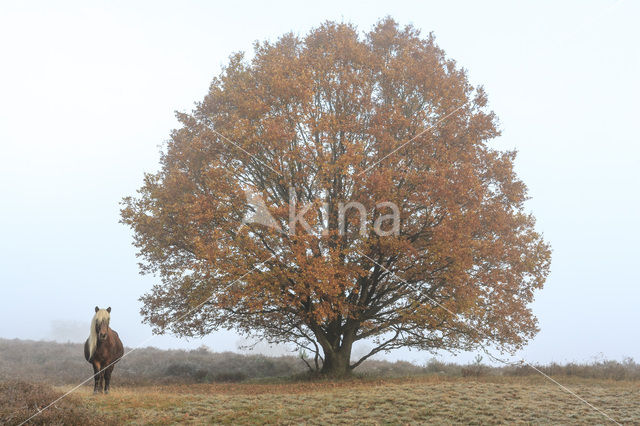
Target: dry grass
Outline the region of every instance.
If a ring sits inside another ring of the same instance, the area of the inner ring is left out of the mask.
[[[597,424],[607,423],[607,419],[558,387],[542,378],[452,378],[428,376],[410,379],[378,380],[358,380],[339,382],[315,382],[280,384],[219,384],[122,388],[115,388],[111,394],[95,396],[85,387],[75,396],[84,406],[102,416],[111,416],[120,423],[143,424],[185,423],[270,424],[308,423],[313,424],[339,423],[380,424],[386,423],[403,424],[429,423],[500,424],[512,423]],[[637,382],[566,378],[559,378],[581,396],[621,423],[640,423],[640,386]]]
[[[113,378],[111,394],[93,396],[91,382],[37,417],[34,424],[102,424],[231,423],[235,424],[350,423],[374,424],[449,423],[493,424],[503,423],[604,424],[608,420],[528,367],[492,367],[482,364],[480,358],[474,364],[458,365],[431,360],[423,366],[379,361],[366,362],[356,370],[358,377],[344,381],[325,381],[302,374],[305,370],[300,360],[293,357],[274,358],[213,353],[203,349],[192,351],[163,351],[147,347],[136,352],[117,365]],[[18,424],[75,385],[51,387],[47,384],[78,384],[92,373],[82,354],[81,345],[0,340],[0,424]],[[640,423],[640,365],[629,359],[621,362],[601,360],[593,363],[537,366],[622,423]]]
[[[42,412],[32,419],[28,424],[60,425],[87,425],[116,424],[115,420],[108,415],[102,416],[96,416],[94,411],[84,403],[84,398],[78,398],[78,394],[62,399],[47,409],[44,409],[64,393],[54,390],[49,385],[28,383],[21,381],[0,382],[0,424],[12,425],[21,423],[33,416],[36,412]]]

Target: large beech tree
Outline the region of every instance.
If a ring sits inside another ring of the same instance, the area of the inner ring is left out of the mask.
[[[163,152],[159,172],[147,174],[137,196],[124,199],[121,220],[133,229],[143,272],[156,274],[159,282],[143,298],[142,317],[159,332],[169,331],[184,336],[201,336],[226,327],[276,343],[290,342],[314,355],[315,367],[328,374],[344,375],[372,354],[405,346],[428,350],[462,350],[489,343],[510,351],[520,347],[537,332],[536,320],[529,307],[536,289],[541,289],[549,270],[550,248],[534,229],[534,218],[525,212],[526,188],[513,171],[515,152],[494,150],[488,143],[499,134],[483,88],[470,85],[465,72],[436,45],[432,36],[422,37],[417,29],[385,19],[363,36],[352,25],[327,22],[302,37],[287,33],[274,42],[256,43],[252,59],[235,53],[192,114],[178,113],[181,127],[173,132]],[[353,343],[366,338],[373,350],[360,359],[351,359]],[[271,222],[244,220],[258,214],[255,199],[259,199],[272,217]],[[291,230],[291,212],[302,217]],[[393,220],[389,203],[398,208],[398,220]],[[349,202],[359,203],[364,208],[343,208]]]

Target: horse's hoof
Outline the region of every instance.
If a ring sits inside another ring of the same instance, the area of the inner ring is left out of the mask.
[[[104,393],[104,394],[108,394],[109,392],[109,390],[105,390]]]

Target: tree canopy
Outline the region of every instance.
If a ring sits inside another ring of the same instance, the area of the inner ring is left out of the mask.
[[[329,374],[344,374],[374,353],[406,346],[429,350],[464,350],[479,344],[493,344],[509,350],[519,348],[538,331],[529,305],[549,274],[550,247],[534,229],[534,217],[526,212],[527,188],[514,172],[515,152],[492,149],[488,143],[499,134],[496,117],[488,108],[484,89],[470,85],[466,73],[437,46],[432,35],[423,37],[418,30],[386,18],[362,36],[354,26],[328,21],[301,37],[287,33],[274,42],[256,42],[252,58],[235,53],[192,113],[177,113],[180,123],[163,150],[159,172],[147,175],[137,195],[123,200],[122,221],[133,229],[143,272],[157,274],[159,281],[143,298],[142,317],[159,332],[170,331],[179,335],[198,336],[226,327],[276,343],[291,342],[315,355],[316,367]],[[350,359],[353,343],[364,338],[374,347],[361,359]],[[270,221],[253,220],[266,209]]]

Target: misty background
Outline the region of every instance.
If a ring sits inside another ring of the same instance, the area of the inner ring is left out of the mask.
[[[207,94],[209,83],[234,51],[251,53],[254,40],[273,40],[288,30],[300,35],[328,19],[353,23],[366,32],[385,15],[435,35],[439,46],[469,72],[471,83],[485,85],[491,107],[499,116],[503,135],[492,143],[494,147],[519,150],[516,167],[532,198],[526,206],[538,218],[537,227],[553,247],[552,273],[533,305],[542,332],[518,355],[532,362],[586,361],[595,357],[640,359],[638,248],[640,236],[640,152],[638,130],[640,86],[639,3],[627,2],[446,3],[378,2],[318,2],[302,6],[299,2],[220,4],[200,2],[62,2],[29,1],[0,4],[0,308],[0,337],[80,342],[86,338],[94,306],[112,307],[112,322],[126,346],[133,347],[151,337],[150,327],[141,324],[139,297],[150,289],[156,278],[139,275],[130,230],[118,223],[120,198],[134,194],[146,173],[157,169],[160,147],[177,124],[173,111],[188,111]],[[199,340],[158,335],[144,344],[161,348],[195,348],[205,344],[215,351],[239,351],[238,345],[250,343],[231,331],[222,331]],[[424,362],[431,354],[400,349],[377,358]],[[253,352],[280,354],[287,350],[258,343]],[[474,354],[464,354],[457,358],[441,353],[442,360],[468,361]],[[355,348],[354,357],[367,348]]]

